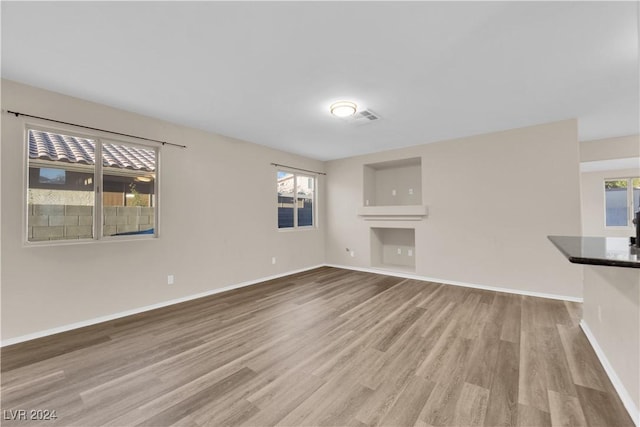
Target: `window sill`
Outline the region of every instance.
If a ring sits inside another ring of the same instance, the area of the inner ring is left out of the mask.
[[[145,241],[151,241],[158,240],[158,236],[147,235],[145,236],[129,236],[112,238],[114,237],[106,237],[99,239],[89,239],[67,240],[32,241],[23,241],[23,248],[52,247],[98,244],[120,242]]]
[[[278,228],[277,231],[286,233],[300,231],[312,231],[317,230],[320,228],[316,226],[309,226],[311,227],[283,228]]]

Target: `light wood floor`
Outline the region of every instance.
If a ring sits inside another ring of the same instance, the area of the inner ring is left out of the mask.
[[[506,294],[336,269],[326,267],[253,286],[2,349],[2,410],[56,410],[58,419],[45,425],[180,426],[231,425],[416,426],[539,426],[556,425],[618,427],[633,425],[579,326],[580,304]],[[4,420],[2,425],[26,426],[34,422]]]

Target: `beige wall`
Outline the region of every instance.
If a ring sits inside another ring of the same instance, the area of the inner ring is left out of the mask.
[[[592,266],[584,266],[584,292],[583,319],[619,379],[629,395],[630,400],[635,404],[635,408],[630,407],[623,393],[621,396],[633,417],[637,417],[640,404],[640,270],[629,268],[619,268]]]
[[[630,135],[621,137],[601,139],[597,140],[580,142],[580,161],[584,162],[635,157],[640,157],[640,135]]]
[[[400,227],[415,226],[415,250],[416,274],[424,277],[562,296],[582,297],[581,271],[570,264],[547,239],[547,235],[579,235],[581,231],[579,189],[579,160],[576,120],[559,122],[442,142],[327,162],[327,218],[326,257],[328,263],[356,267],[371,267],[369,227]],[[362,204],[363,164],[371,163],[422,156],[422,202],[430,208],[428,218],[417,222],[365,221],[357,216],[358,207]],[[355,251],[355,257],[351,257],[345,247]]]
[[[249,143],[171,124],[154,119],[3,80],[2,85],[2,108],[188,145],[185,150],[167,146],[162,149],[160,178],[161,194],[160,219],[160,238],[156,240],[107,242],[45,247],[24,247],[23,215],[24,133],[25,124],[37,121],[2,113],[2,249],[2,340],[16,337],[191,295],[243,282],[324,263],[324,229],[322,210],[319,216],[320,229],[281,233],[277,229],[276,193],[276,171],[270,161],[315,170],[322,170],[324,163]],[[322,203],[325,185],[322,176],[319,181],[319,198]],[[175,285],[167,285],[168,274],[175,274]],[[271,264],[271,256],[277,257],[276,265]]]

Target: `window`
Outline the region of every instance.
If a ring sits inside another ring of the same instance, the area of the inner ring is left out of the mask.
[[[605,180],[604,186],[605,190],[605,223],[607,227],[628,227],[633,225],[631,222],[634,216],[634,212],[638,210],[640,206],[640,178],[637,177],[633,178],[627,178],[611,179]]]
[[[148,148],[144,148],[118,143],[103,143],[102,148],[102,186],[103,236],[135,235],[142,234],[154,234],[155,228],[155,208],[156,204],[155,189],[156,152]]]
[[[277,178],[278,208],[278,229],[289,229],[307,227],[313,227],[315,223],[315,177],[286,171],[277,171]]]
[[[157,206],[156,183],[158,148],[67,134],[62,134],[35,129],[27,129],[28,156],[27,199],[27,242],[36,242],[58,240],[64,241],[108,238],[121,236],[144,235],[157,236]],[[102,160],[96,163],[96,155]]]

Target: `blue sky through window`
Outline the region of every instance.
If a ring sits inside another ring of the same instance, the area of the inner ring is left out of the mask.
[[[61,169],[49,168],[40,168],[39,179],[40,183],[47,183],[64,184],[65,182],[66,174],[65,170]]]

